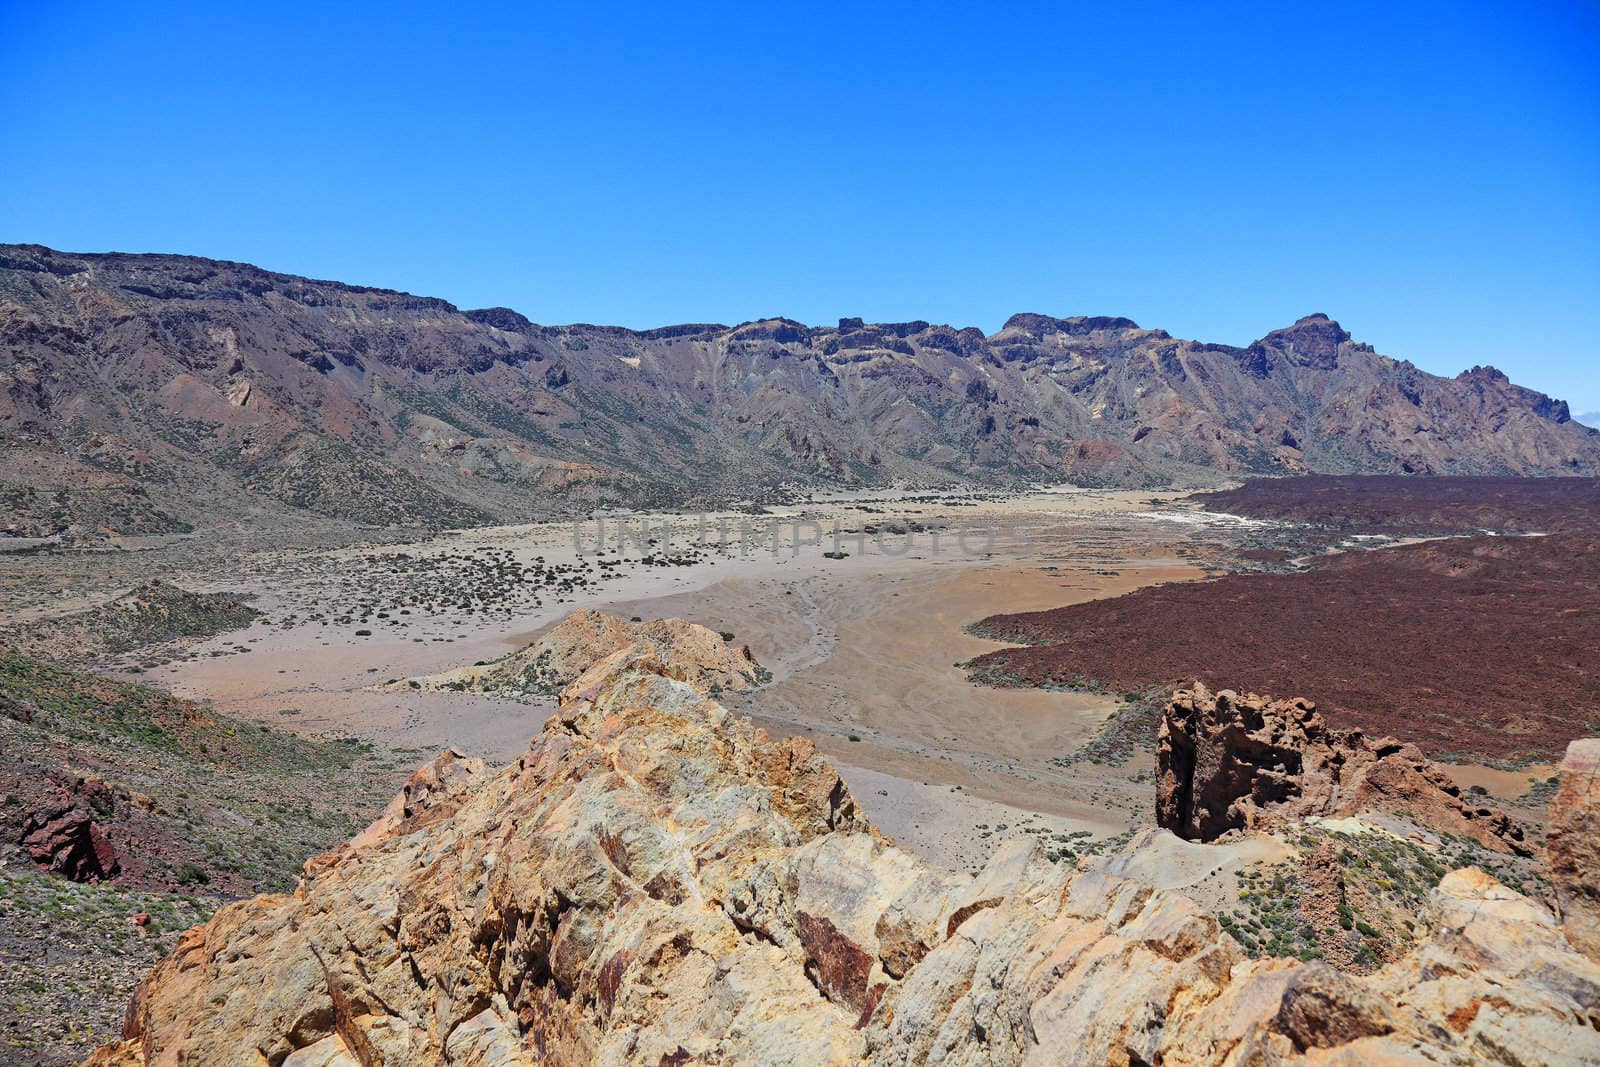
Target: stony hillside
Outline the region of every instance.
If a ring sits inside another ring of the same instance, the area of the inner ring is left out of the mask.
[[[809,327],[785,319],[640,331],[594,326],[539,327],[510,309],[462,311],[442,300],[277,274],[241,264],[165,255],[84,255],[0,245],[0,494],[5,532],[18,536],[178,533],[224,519],[311,514],[366,524],[451,525],[540,516],[605,503],[688,503],[770,496],[790,485],[1042,481],[1129,485],[1205,480],[1244,471],[1600,474],[1600,434],[1570,420],[1565,404],[1515,385],[1489,367],[1442,379],[1376,353],[1323,315],[1310,316],[1243,349],[1182,340],[1124,319],[1015,315],[994,335],[920,322]]]
[[[404,690],[495,692],[513,696],[556,695],[597,661],[630,645],[645,648],[672,667],[674,677],[712,695],[753,688],[772,676],[758,664],[747,645],[732,645],[730,636],[677,619],[626,620],[593,610],[574,612],[536,640],[499,659],[429,675],[386,683],[383,689]]]
[[[244,723],[156,689],[120,682],[0,650],[0,867],[49,870],[76,881],[113,881],[120,887],[168,891],[201,884],[234,895],[291,885],[301,857],[342,837],[383,802],[385,767],[366,742],[344,739],[310,740],[284,730]]]
[[[143,649],[158,645],[206,637],[246,626],[261,613],[248,605],[249,598],[222,593],[199,594],[156,578],[100,605],[23,624],[0,626],[0,648],[32,656],[67,661]]]
[[[1186,897],[1092,863],[1061,864],[1034,843],[1010,842],[975,876],[942,873],[884,840],[866,821],[836,770],[803,739],[775,740],[725,711],[642,647],[626,647],[597,664],[565,690],[560,710],[519,760],[495,774],[451,751],[416,775],[378,821],[344,847],[311,860],[296,891],[236,902],[184,936],[133,997],[123,1038],[90,1061],[102,1067],[247,1060],[291,1067],[387,1064],[921,1064],[1593,1063],[1600,1054],[1600,964],[1588,956],[1592,900],[1573,895],[1589,877],[1593,758],[1579,761],[1553,822],[1576,927],[1565,931],[1545,907],[1476,868],[1434,872],[1384,961],[1281,957],[1276,933],[1261,954],[1259,920],[1219,920]],[[1395,832],[1352,819],[1316,831],[1346,841],[1345,877],[1389,885],[1416,877]],[[1334,939],[1375,939],[1352,904],[1373,898],[1341,891],[1327,919]],[[1283,894],[1264,885],[1248,894],[1274,923]]]
[[[226,718],[199,704],[0,649],[0,1040],[0,1063],[48,1067],[80,1061],[93,1046],[117,1034],[128,994],[151,965],[172,949],[179,933],[237,896],[292,887],[305,856],[343,840],[380,810],[388,790],[405,776],[363,743],[337,739],[313,740],[285,731]]]

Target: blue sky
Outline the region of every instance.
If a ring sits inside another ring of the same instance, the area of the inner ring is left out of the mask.
[[[70,249],[185,252],[444,297],[464,307],[507,304],[542,322],[588,321],[638,326],[785,315],[806,321],[927,319],[994,330],[1013,311],[1122,315],[1193,338],[1242,344],[1309,311],[1326,311],[1380,350],[1447,375],[1485,361],[1586,411],[1600,406],[1600,5],[1552,3],[950,6],[656,5],[260,5],[42,4],[0,0],[0,238]]]

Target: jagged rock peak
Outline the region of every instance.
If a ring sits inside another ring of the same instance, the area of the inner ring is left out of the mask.
[[[1340,346],[1352,342],[1352,335],[1336,321],[1321,313],[1315,313],[1298,319],[1292,326],[1271,332],[1256,344],[1290,352],[1301,362],[1309,366],[1328,367],[1336,364]]]
[[[1308,816],[1346,816],[1372,809],[1394,811],[1430,828],[1468,836],[1497,851],[1529,854],[1522,829],[1497,809],[1462,797],[1461,790],[1414,746],[1388,738],[1370,740],[1361,731],[1330,728],[1312,702],[1300,698],[1279,700],[1225,690],[1214,694],[1198,682],[1190,689],[1176,691],[1164,711],[1157,744],[1157,823],[1188,839],[1210,841],[1229,831],[1265,828]]]

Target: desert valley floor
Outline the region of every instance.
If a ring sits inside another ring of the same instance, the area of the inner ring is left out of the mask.
[[[584,522],[465,531],[414,543],[308,552],[261,552],[239,560],[224,582],[208,567],[167,577],[186,589],[251,594],[262,618],[131,675],[214,706],[226,715],[320,735],[353,735],[420,757],[448,744],[502,763],[521,751],[554,707],[554,699],[397,690],[381,683],[499,658],[575,610],[593,608],[624,617],[678,617],[736,635],[774,675],[771,685],[727,702],[773,732],[805,734],[840,764],[878,826],[944,864],[977,865],[1024,817],[1040,825],[1112,835],[1149,816],[1148,760],[1116,768],[1051,763],[1081,746],[1117,706],[1117,695],[976,686],[959,663],[1004,645],[967,634],[968,624],[996,612],[1043,609],[1165,582],[1195,580],[1254,520],[1208,515],[1171,493],[1064,491],[1001,498],[863,496],[770,510],[769,514],[617,515]],[[488,577],[425,610],[405,607],[420,561],[439,561],[444,576],[471,572],[465,560],[507,558],[570,567],[623,557],[628,561],[534,607],[535,588]],[[670,541],[642,549],[633,542],[644,529],[673,531]],[[836,523],[846,559],[829,558]],[[137,667],[149,658],[133,655],[116,666]],[[669,565],[639,563],[652,550]]]
[[[1037,611],[1221,573],[1244,546],[1295,524],[1203,511],[1186,494],[1069,489],[1017,495],[847,495],[753,514],[611,514],[583,521],[456,532],[416,542],[317,550],[257,551],[233,561],[222,580],[211,557],[186,571],[182,547],[149,550],[176,563],[167,580],[193,591],[244,594],[263,615],[252,624],[152,659],[146,650],[110,660],[109,666],[235,717],[322,737],[351,735],[419,758],[448,744],[499,763],[516,756],[554,708],[554,698],[411,690],[382,683],[502,657],[577,609],[698,622],[748,644],[773,681],[752,694],[729,694],[724,701],[776,734],[805,734],[841,766],[875,822],[892,836],[950,867],[973,867],[1021,823],[1112,835],[1152,818],[1147,752],[1120,765],[1085,760],[1063,765],[1117,711],[1122,693],[976,685],[965,661],[1009,644],[972,635],[968,626],[995,613]],[[1552,771],[1539,763],[1506,774],[1465,763],[1460,776],[1514,794]],[[503,577],[502,561],[569,569],[583,580],[563,589]],[[417,605],[418,574],[428,574],[428,607]],[[1372,540],[1337,543],[1334,550],[1372,551]],[[122,553],[116,564],[140,571],[138,553]]]

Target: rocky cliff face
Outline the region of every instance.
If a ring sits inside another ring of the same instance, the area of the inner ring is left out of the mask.
[[[565,689],[560,710],[519,760],[495,774],[453,752],[420,771],[379,821],[346,846],[310,861],[296,892],[236,902],[188,933],[142,985],[128,1011],[125,1041],[98,1051],[92,1064],[262,1063],[290,1067],[396,1064],[976,1064],[1579,1063],[1600,1061],[1600,965],[1575,951],[1546,911],[1474,869],[1449,873],[1432,894],[1432,934],[1401,960],[1364,979],[1315,963],[1251,959],[1190,901],[1128,878],[1050,863],[1032,845],[1005,846],[978,876],[941,874],[883,839],[865,822],[839,774],[802,739],[775,740],[729,713],[641,647],[608,656]]]
[[[1528,854],[1521,829],[1494,808],[1469,801],[1415,746],[1388,738],[1371,740],[1360,731],[1329,728],[1312,703],[1301,699],[1273,701],[1255,694],[1213,693],[1198,683],[1193,689],[1176,692],[1164,712],[1157,743],[1158,824],[1188,839],[1210,841],[1230,830],[1258,829],[1311,816],[1346,816],[1374,808],[1401,812],[1422,826],[1469,837],[1494,850]]]
[[[1251,471],[1600,474],[1600,434],[1571,421],[1564,404],[1514,385],[1489,368],[1444,380],[1378,354],[1323,315],[1310,316],[1243,349],[1188,341],[1120,319],[1016,315],[995,335],[919,322],[810,327],[778,318],[731,327],[699,324],[639,332],[598,326],[541,327],[506,309],[462,312],[442,300],[271,273],[246,265],[174,256],[74,255],[32,246],[0,246],[0,484],[13,531],[38,536],[68,527],[136,533],[179,530],[262,504],[368,523],[458,524],[538,516],[590,503],[737,500],[787,484],[870,485],[899,480],[992,484],[1034,479],[1137,486]]]

